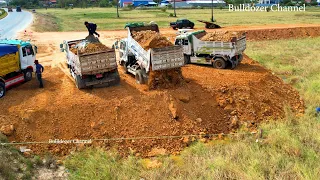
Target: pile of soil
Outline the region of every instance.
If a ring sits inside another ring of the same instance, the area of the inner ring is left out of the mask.
[[[79,49],[80,54],[88,54],[96,52],[107,51],[111,50],[112,49],[108,47],[101,43],[91,43],[87,44],[84,48],[77,48],[73,47],[69,50],[75,54],[79,53],[76,51]]]
[[[235,70],[218,70],[210,67],[200,66],[186,66],[181,70],[186,82],[180,86],[163,90],[146,91],[129,75],[120,70],[121,82],[120,86],[79,91],[75,86],[73,81],[58,68],[53,69],[47,68],[49,73],[43,73],[45,89],[38,89],[38,82],[34,80],[9,90],[5,98],[0,105],[0,114],[8,118],[0,119],[0,127],[13,124],[14,130],[12,135],[8,136],[10,141],[22,142],[39,141],[48,142],[49,139],[80,140],[129,137],[172,136],[206,133],[228,133],[242,123],[247,125],[249,129],[253,128],[261,121],[271,119],[275,120],[285,116],[284,107],[288,106],[296,113],[303,113],[304,106],[297,91],[257,63],[245,57],[241,64]],[[171,138],[169,139],[149,139],[106,141],[94,141],[86,146],[101,146],[107,149],[116,148],[123,156],[131,153],[142,156],[147,156],[155,148],[164,148],[167,153],[174,153],[186,147],[194,139],[182,138]],[[25,147],[32,149],[30,153],[43,154],[50,152],[57,155],[66,155],[74,150],[84,148],[82,144],[29,144]]]
[[[152,71],[149,73],[149,77],[148,86],[150,90],[154,89],[158,89],[165,88],[165,89],[175,87],[180,85],[184,83],[184,77],[183,79],[181,68],[177,68],[173,69],[164,70],[156,71]]]
[[[236,37],[237,39],[241,37],[243,33],[234,31],[216,31],[212,32],[209,32],[204,35],[205,36],[203,36],[199,38],[203,41],[222,41],[227,42],[231,41],[233,37]]]
[[[137,32],[133,31],[132,34],[133,38],[146,50],[148,50],[151,48],[160,48],[169,46],[173,46],[173,43],[171,42],[165,37],[161,35],[157,32],[149,30],[145,31],[139,31]]]

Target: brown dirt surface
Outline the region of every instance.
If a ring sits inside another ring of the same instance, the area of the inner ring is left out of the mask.
[[[91,89],[87,90],[78,90],[69,75],[64,74],[58,67],[52,68],[46,66],[46,71],[43,75],[45,85],[45,89],[38,89],[38,83],[34,80],[9,90],[5,98],[1,99],[0,112],[5,118],[0,118],[0,126],[13,124],[15,128],[14,133],[8,137],[10,141],[21,142],[47,142],[51,139],[61,139],[68,140],[79,139],[83,140],[90,139],[140,137],[195,134],[204,133],[227,133],[232,131],[233,116],[238,116],[240,121],[245,122],[254,127],[258,122],[272,118],[279,118],[285,115],[283,108],[287,105],[292,108],[295,113],[303,112],[303,104],[297,92],[292,88],[270,72],[246,57],[236,70],[218,70],[211,67],[188,65],[182,68],[182,74],[186,79],[186,83],[180,86],[163,90],[145,91],[141,85],[136,84],[135,79],[130,75],[120,71],[121,81],[120,85],[115,87]],[[153,148],[164,148],[170,153],[181,150],[191,142],[183,139],[146,139],[107,141],[95,141],[91,144],[86,146],[100,146],[107,149],[116,148],[121,154],[125,155],[133,151],[147,157]],[[67,155],[72,151],[82,149],[85,145],[77,144],[31,144],[27,145],[35,154],[44,154],[48,151],[57,155]]]
[[[284,107],[289,107],[297,114],[304,112],[304,105],[297,91],[257,63],[246,56],[241,64],[233,70],[220,70],[207,66],[188,65],[181,68],[185,83],[166,89],[158,89],[151,91],[147,91],[144,86],[136,84],[134,77],[120,70],[121,82],[119,86],[82,90],[78,90],[63,63],[65,63],[65,54],[59,52],[59,44],[64,40],[80,38],[86,36],[87,32],[60,32],[58,33],[33,33],[32,40],[38,47],[39,53],[36,58],[46,67],[43,75],[45,88],[39,89],[36,79],[9,89],[5,97],[0,100],[0,127],[13,125],[14,129],[13,133],[8,137],[11,142],[47,142],[51,139],[62,139],[66,140],[81,139],[93,139],[131,137],[179,135],[209,133],[227,133],[231,131],[241,123],[246,123],[249,128],[255,127],[259,122],[271,119],[277,119],[285,116]],[[146,156],[155,148],[165,149],[167,153],[177,152],[187,146],[195,138],[186,138],[172,139],[147,139],[104,141],[95,141],[91,144],[85,146],[100,146],[108,149],[115,148],[122,154],[133,152]],[[78,144],[28,144],[23,146],[32,149],[31,153],[42,154],[53,153],[57,155],[66,155],[75,150],[82,149],[84,145]],[[115,40],[126,36],[126,31],[107,31],[100,40],[105,44],[112,44]],[[161,32],[166,36],[174,37],[176,31],[170,30],[165,30]],[[281,29],[286,27],[276,27],[269,34],[281,34]],[[270,27],[263,27],[251,28],[257,31],[269,31]],[[290,27],[295,32],[301,32],[300,27]],[[320,36],[320,31],[308,34],[312,36]],[[304,27],[310,32],[319,27],[313,27]],[[240,30],[248,31],[249,27],[244,27]],[[258,33],[256,39],[261,39]],[[306,36],[302,32],[301,36]]]
[[[215,31],[213,32],[209,32],[205,34],[205,35],[200,38],[203,41],[220,41],[227,42],[231,41],[233,37],[236,37],[237,39],[241,37],[242,35],[242,33],[241,32],[231,31]]]
[[[132,34],[133,38],[146,50],[153,48],[160,48],[169,46],[173,46],[173,43],[172,43],[165,37],[154,31],[148,30],[146,31],[139,31],[137,32],[133,31]]]

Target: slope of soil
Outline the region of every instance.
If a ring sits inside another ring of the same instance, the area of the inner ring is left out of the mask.
[[[217,30],[205,30],[209,32],[218,31],[235,31],[241,33],[239,34],[246,33],[247,35],[247,40],[251,41],[268,40],[286,39],[290,38],[294,38],[313,37],[320,36],[320,26],[318,25],[319,26],[314,25],[309,27],[303,26],[287,26],[289,27],[283,26],[274,26],[265,25],[267,26],[259,27],[230,27],[224,28]]]
[[[284,116],[283,106],[288,105],[296,112],[303,112],[303,104],[300,100],[298,93],[280,79],[251,60],[247,58],[236,70],[219,70],[209,67],[189,65],[182,69],[183,76],[187,79],[187,83],[175,88],[164,90],[144,91],[143,87],[135,83],[135,79],[121,71],[120,73],[122,80],[120,86],[79,91],[74,84],[66,74],[62,73],[60,69],[47,67],[44,76],[45,89],[38,89],[36,80],[21,85],[10,90],[5,98],[1,100],[0,109],[1,116],[0,125],[14,124],[15,132],[8,138],[12,141],[21,142],[39,141],[47,142],[54,139],[63,139],[68,140],[79,139],[83,140],[90,139],[150,136],[180,135],[206,133],[227,133],[233,129],[232,121],[234,116],[238,116],[241,121],[249,122],[253,127],[259,121],[271,118],[278,118]],[[180,150],[190,143],[184,139],[157,139],[102,141],[93,141],[93,145],[97,145],[108,148],[117,148],[123,155],[131,152],[146,156],[155,148],[163,148],[168,152],[175,152]],[[35,153],[44,153],[49,151],[58,155],[66,155],[72,150],[80,149],[84,146],[80,144],[37,144],[35,145],[26,145]]]

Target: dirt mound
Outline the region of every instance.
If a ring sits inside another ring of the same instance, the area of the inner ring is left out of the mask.
[[[181,69],[186,82],[180,86],[165,90],[145,91],[135,83],[135,79],[131,76],[120,71],[122,79],[120,86],[79,91],[71,80],[58,69],[51,69],[47,66],[47,73],[43,74],[45,89],[37,89],[38,84],[35,80],[23,84],[8,91],[7,95],[0,105],[0,115],[10,117],[10,124],[6,118],[0,120],[0,126],[13,124],[15,131],[9,137],[10,141],[23,142],[47,142],[56,139],[72,140],[76,139],[85,140],[92,139],[94,143],[85,145],[81,144],[47,144],[25,145],[35,153],[39,154],[49,152],[59,155],[65,155],[74,150],[80,149],[86,146],[101,146],[108,149],[116,147],[122,155],[132,153],[147,157],[153,148],[166,149],[168,153],[176,152],[187,146],[194,138],[147,139],[104,141],[97,141],[93,139],[162,136],[173,136],[204,133],[227,133],[233,130],[239,122],[246,124],[248,128],[254,128],[260,121],[270,119],[277,119],[285,116],[284,107],[289,106],[295,113],[303,113],[303,103],[300,99],[298,92],[255,62],[246,57],[235,70],[218,70],[211,67],[190,65]]]
[[[205,34],[205,35],[200,38],[203,41],[222,41],[227,42],[231,41],[233,37],[239,38],[241,37],[243,33],[242,32],[230,31],[215,31],[213,32],[209,32]]]
[[[173,43],[172,43],[165,37],[161,35],[157,32],[149,30],[146,31],[132,32],[132,35],[135,40],[146,50],[150,49],[151,48],[160,48],[169,46],[173,46]]]
[[[165,70],[155,71],[151,71],[149,75],[149,79],[148,84],[149,89],[154,89],[169,88],[177,86],[182,84],[184,81],[182,74],[181,68],[176,68],[174,69]]]
[[[247,40],[251,41],[268,40],[274,40],[283,39],[296,38],[311,37],[315,37],[320,36],[320,26],[312,25],[308,26],[300,25],[267,25],[265,26],[247,26],[241,27],[243,26],[226,27],[220,30],[206,29],[206,31],[210,33],[214,33],[220,31],[238,32],[238,34],[246,33]]]

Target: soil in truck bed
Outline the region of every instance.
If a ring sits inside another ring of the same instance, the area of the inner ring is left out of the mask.
[[[239,38],[243,35],[243,33],[231,31],[216,31],[212,32],[208,32],[203,35],[199,37],[198,38],[203,41],[220,41],[227,42],[231,41],[232,38],[235,37],[238,39]]]
[[[173,42],[172,44],[167,38],[163,36],[159,33],[154,31],[148,30],[146,31],[132,32],[132,35],[135,40],[146,50],[148,50],[152,48],[160,48],[169,46],[173,46]]]
[[[79,48],[80,55],[81,54],[86,54],[102,51],[108,51],[112,49],[108,47],[101,43],[90,43],[88,44],[83,48]],[[71,51],[75,54],[77,54],[77,48],[73,47],[71,47],[70,50]]]

